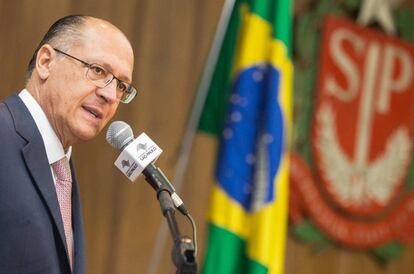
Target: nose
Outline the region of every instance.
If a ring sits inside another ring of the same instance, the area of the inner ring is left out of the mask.
[[[116,80],[112,80],[108,85],[102,88],[99,88],[98,86],[96,93],[99,97],[103,98],[107,103],[112,104],[118,101],[117,96],[116,84]]]

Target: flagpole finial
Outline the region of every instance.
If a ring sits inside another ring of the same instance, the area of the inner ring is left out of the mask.
[[[379,24],[384,30],[387,34],[392,35],[396,35],[396,30],[392,15],[391,9],[400,4],[403,0],[363,0],[361,6],[357,20],[360,25],[365,26],[374,21],[378,22]]]

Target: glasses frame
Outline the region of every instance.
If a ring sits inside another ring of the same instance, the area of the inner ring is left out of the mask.
[[[127,87],[128,88],[124,91],[123,92],[122,96],[118,100],[123,103],[127,104],[132,101],[135,97],[137,93],[137,89],[131,84],[123,81],[116,77],[112,72],[107,69],[106,69],[101,65],[94,63],[91,64],[78,58],[67,53],[56,48],[52,48],[57,52],[73,59],[81,63],[86,66],[88,70],[86,74],[86,78],[93,83],[98,87],[102,88],[107,86],[115,79],[117,82],[117,87],[120,83],[124,83]],[[105,86],[98,86],[95,82],[95,80],[90,79],[87,75],[89,71],[93,65],[97,65],[105,70],[111,75],[112,75],[112,79],[109,81],[105,82]],[[127,99],[122,100],[122,97],[123,99],[125,93],[129,94],[127,98]],[[132,93],[128,93],[128,89],[132,89]]]

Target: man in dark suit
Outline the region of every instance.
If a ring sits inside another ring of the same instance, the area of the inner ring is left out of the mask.
[[[84,273],[84,254],[82,220],[78,189],[70,156],[73,144],[93,138],[98,134],[113,116],[120,102],[127,103],[135,97],[136,90],[131,84],[133,65],[133,53],[131,45],[123,33],[107,21],[87,16],[67,16],[54,23],[46,34],[36,50],[28,67],[26,88],[16,95],[10,97],[0,104],[0,273],[11,274],[19,273],[60,274],[72,273],[79,274]]]

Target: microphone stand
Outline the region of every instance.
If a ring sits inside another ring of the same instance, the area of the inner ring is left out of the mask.
[[[173,262],[176,267],[176,274],[197,274],[197,266],[195,254],[195,250],[194,245],[192,239],[187,236],[182,236],[180,233],[179,228],[176,221],[175,214],[175,208],[171,196],[170,192],[164,187],[157,190],[157,196],[163,215],[167,220],[169,229],[174,243],[172,250],[172,258]]]

